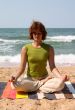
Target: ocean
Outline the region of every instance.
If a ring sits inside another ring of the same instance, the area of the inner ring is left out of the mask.
[[[28,36],[29,36],[28,32],[28,28],[0,28],[0,66],[8,66],[12,65],[14,66],[20,63],[20,58],[21,48],[26,44],[31,42],[33,41],[29,40]],[[47,34],[48,32],[46,40],[44,42],[49,44],[53,46],[55,51],[55,64],[59,66],[70,65],[75,65],[75,28],[47,28]]]

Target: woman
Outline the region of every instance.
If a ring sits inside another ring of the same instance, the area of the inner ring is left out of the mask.
[[[33,91],[39,90],[46,93],[59,91],[63,89],[64,87],[64,83],[66,79],[66,76],[61,76],[58,70],[55,65],[54,58],[54,50],[52,46],[47,44],[43,42],[46,38],[47,34],[45,27],[41,22],[35,21],[34,21],[30,27],[29,30],[29,35],[30,33],[29,38],[34,41],[33,42],[29,44],[24,45],[21,52],[21,62],[19,70],[15,76],[16,77],[12,76],[11,80],[13,83],[12,82],[11,87],[16,89],[18,91],[32,92]],[[27,63],[28,65],[27,74],[25,78],[24,78],[20,81],[17,80],[22,74],[24,71]],[[56,76],[56,78],[51,78],[51,77],[48,73],[46,67],[48,61],[50,68],[51,72],[55,74]]]

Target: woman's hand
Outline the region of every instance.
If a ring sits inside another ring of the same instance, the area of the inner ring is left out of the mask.
[[[17,80],[13,75],[9,81],[14,82]]]
[[[66,75],[62,75],[61,78],[64,82],[69,80],[69,77]]]

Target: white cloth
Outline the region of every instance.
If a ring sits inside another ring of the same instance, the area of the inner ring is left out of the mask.
[[[64,82],[59,78],[53,78],[49,80],[45,83],[45,84],[40,87],[39,90],[40,90],[45,93],[47,93],[51,92],[52,94],[52,92],[61,91],[64,87]]]
[[[61,79],[57,78],[55,78],[49,79],[44,85],[41,81],[37,80],[34,80],[30,78],[24,78],[20,81],[18,81],[14,83],[15,88],[19,91],[21,91],[30,92],[35,91],[39,89],[41,91],[45,93],[47,93],[52,92],[50,93],[62,90],[64,87],[64,83]]]

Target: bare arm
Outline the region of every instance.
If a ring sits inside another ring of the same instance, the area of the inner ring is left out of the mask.
[[[24,71],[26,66],[26,59],[27,55],[26,54],[26,50],[24,46],[21,51],[21,61],[18,72],[17,73],[15,76],[15,78],[13,77],[12,76],[11,81],[16,80],[19,78]]]
[[[50,47],[49,56],[49,65],[52,72],[54,74],[58,77],[61,77],[59,70],[56,68],[54,58],[55,54],[54,56],[54,51],[53,47]]]
[[[56,77],[60,78],[64,81],[68,80],[67,79],[67,76],[65,75],[62,76],[57,68],[56,69],[54,58],[54,51],[53,47],[50,47],[49,55],[49,59],[48,60],[50,68],[52,73],[55,74]],[[47,82],[48,80],[52,78],[50,75],[48,77],[40,81],[44,83],[43,84]]]

